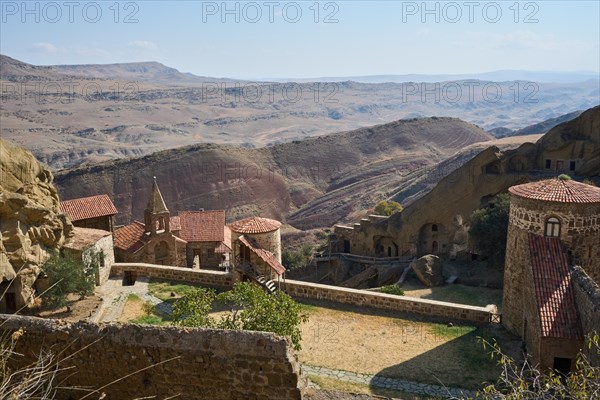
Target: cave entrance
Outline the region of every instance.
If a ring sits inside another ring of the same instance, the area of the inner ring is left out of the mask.
[[[6,312],[9,313],[14,313],[17,311],[16,302],[16,297],[14,293],[8,292],[4,295],[6,307]]]

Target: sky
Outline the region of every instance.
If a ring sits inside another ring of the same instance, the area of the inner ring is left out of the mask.
[[[96,64],[147,61],[157,61],[181,71],[203,76],[249,79],[331,77],[390,74],[454,74],[486,72],[500,70],[565,71],[600,71],[600,1],[295,1],[217,2],[207,1],[1,1],[0,53],[35,65],[70,64]]]

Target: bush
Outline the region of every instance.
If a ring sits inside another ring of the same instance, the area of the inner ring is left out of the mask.
[[[471,216],[471,226],[469,232],[471,238],[477,242],[479,249],[487,255],[489,259],[489,264],[493,266],[503,266],[506,250],[506,242],[508,229],[510,200],[509,193],[504,193],[494,197],[486,208],[482,208],[474,211]]]
[[[312,261],[314,254],[314,247],[310,244],[304,244],[300,249],[294,250],[284,250],[282,254],[282,263],[287,269],[291,270],[303,268],[309,265]]]
[[[393,201],[380,201],[376,206],[372,212],[377,215],[390,216],[396,212],[400,212],[404,209],[400,203]]]
[[[300,314],[301,308],[291,297],[282,291],[278,291],[271,295],[266,294],[260,287],[248,282],[243,282],[235,285],[233,290],[216,295],[213,290],[200,288],[176,301],[173,307],[173,321],[178,324],[184,326],[261,331],[270,332],[290,338],[296,350],[300,350],[301,333],[300,324],[308,320],[308,316]],[[216,320],[209,316],[212,304],[215,300],[219,303],[231,307],[231,312],[220,319]]]
[[[61,257],[56,251],[43,265],[42,268],[48,278],[49,289],[41,296],[45,307],[49,308],[53,308],[65,306],[67,302],[67,295],[71,293],[76,293],[83,297],[93,293],[95,284],[93,269],[91,265],[86,266],[81,262],[74,260],[68,253]]]
[[[395,285],[390,285],[384,286],[378,289],[377,291],[381,293],[403,296],[404,295],[404,291],[398,286],[394,284]]]
[[[600,367],[592,365],[587,357],[581,351],[577,357],[575,370],[564,377],[553,370],[547,373],[534,366],[527,359],[523,365],[519,365],[511,358],[504,354],[496,343],[491,343],[479,338],[485,348],[491,348],[491,356],[498,358],[498,363],[502,368],[502,372],[496,384],[489,385],[479,392],[475,398],[510,399],[579,399],[583,400],[600,398]],[[595,332],[588,335],[586,342],[588,349],[600,355],[599,336]]]

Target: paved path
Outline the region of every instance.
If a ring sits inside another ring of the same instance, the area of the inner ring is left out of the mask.
[[[452,388],[436,385],[420,383],[375,375],[356,373],[347,371],[331,369],[323,367],[317,367],[303,364],[302,368],[304,375],[315,375],[358,384],[368,385],[372,387],[402,391],[408,393],[412,393],[420,395],[433,396],[444,398],[475,398],[475,392],[464,389]]]
[[[95,322],[116,322],[121,315],[129,294],[135,294],[144,301],[148,301],[155,305],[159,312],[169,315],[173,312],[171,305],[148,293],[148,287],[149,279],[142,277],[138,278],[133,286],[123,286],[121,277],[112,277],[105,283],[96,289],[96,294],[103,299],[102,305],[95,314],[90,317],[90,321]]]

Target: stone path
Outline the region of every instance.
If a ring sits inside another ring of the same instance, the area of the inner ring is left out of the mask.
[[[111,277],[106,283],[97,288],[96,292],[103,300],[102,306],[90,317],[90,321],[95,322],[116,322],[121,315],[129,294],[135,294],[144,301],[148,301],[155,305],[159,312],[169,315],[173,312],[171,305],[148,293],[148,287],[149,279],[142,277],[137,279],[135,285],[127,286],[122,286],[122,278],[115,277]]]
[[[421,395],[458,399],[475,397],[475,392],[464,389],[452,388],[436,385],[420,383],[375,375],[356,373],[347,371],[331,369],[323,367],[317,367],[304,364],[302,366],[303,373],[307,375],[315,375],[353,383],[361,384],[384,389],[388,389]]]

